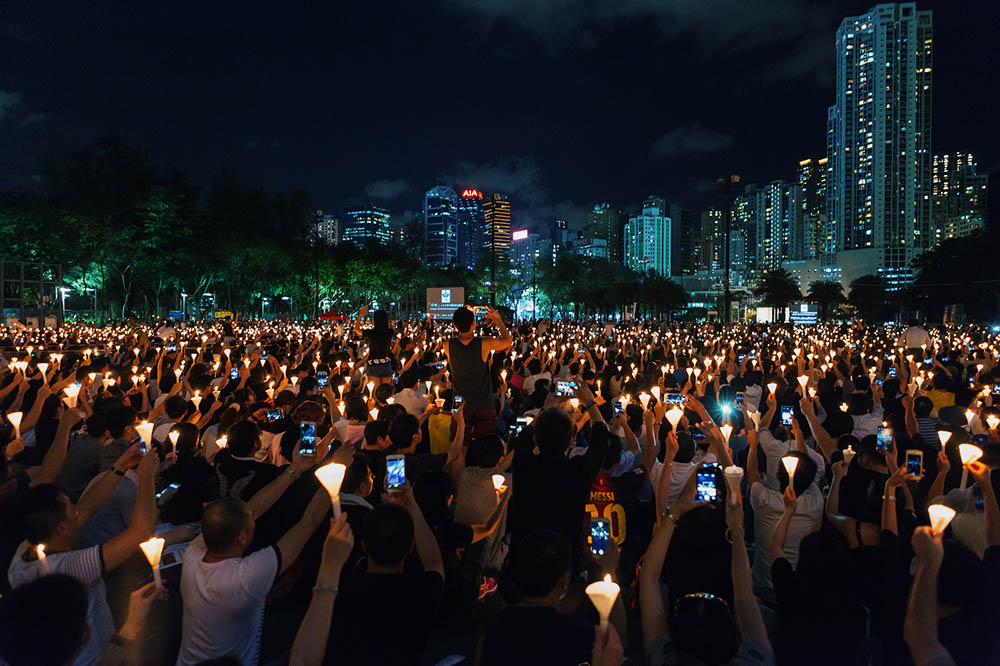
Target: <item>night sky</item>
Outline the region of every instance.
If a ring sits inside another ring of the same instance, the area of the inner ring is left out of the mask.
[[[516,227],[565,217],[578,222],[589,203],[606,199],[624,207],[654,193],[697,209],[714,203],[713,178],[740,172],[747,183],[792,177],[798,160],[825,154],[825,109],[833,102],[834,33],[842,17],[866,12],[874,3],[785,0],[461,0],[311,3],[321,8],[271,2],[61,3],[6,1],[0,11],[0,186],[37,183],[45,160],[112,133],[145,150],[155,167],[177,166],[206,190],[225,168],[235,170],[243,180],[277,191],[302,186],[315,194],[315,207],[338,211],[343,198],[369,192],[395,211],[419,209],[423,190],[439,182],[511,193]],[[917,8],[934,10],[934,152],[972,151],[984,170],[995,170],[1000,162],[996,115],[1000,94],[995,83],[1000,2],[920,1]]]

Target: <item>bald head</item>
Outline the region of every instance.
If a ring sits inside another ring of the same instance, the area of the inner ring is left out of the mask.
[[[230,551],[236,544],[239,537],[251,524],[252,518],[249,508],[243,500],[233,497],[229,497],[213,501],[205,507],[202,518],[202,532],[206,545],[211,552],[222,553]]]

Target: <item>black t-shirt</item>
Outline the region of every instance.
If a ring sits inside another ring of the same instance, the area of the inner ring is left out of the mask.
[[[334,608],[325,659],[326,664],[399,666],[409,666],[420,663],[428,635],[437,619],[443,588],[443,580],[437,572],[395,574],[344,574],[340,583],[340,590]]]
[[[373,360],[378,359],[388,358],[390,354],[390,344],[393,338],[393,331],[390,329],[378,329],[372,328],[363,331],[363,335],[369,345],[369,358]]]
[[[163,488],[175,483],[180,486],[163,507],[162,516],[168,522],[176,524],[200,521],[204,503],[216,499],[218,495],[217,477],[211,464],[201,457],[188,454],[181,454],[176,463],[162,472],[160,476]]]
[[[604,472],[599,473],[591,486],[584,514],[584,538],[589,537],[591,518],[603,518],[609,520],[611,536],[618,546],[620,553],[618,572],[615,578],[622,584],[629,583],[634,576],[635,568],[648,543],[647,531],[641,519],[639,495],[646,480],[646,475],[641,469],[635,469],[619,477],[614,477]]]
[[[594,636],[594,626],[577,618],[561,614],[549,606],[512,606],[506,608],[488,628],[483,640],[481,666],[532,666],[576,666],[591,659]]]
[[[276,478],[280,472],[279,468],[271,464],[256,461],[235,458],[228,449],[223,449],[216,456],[214,463],[215,469],[218,479],[220,497],[238,497],[244,500],[248,500],[261,489]]]

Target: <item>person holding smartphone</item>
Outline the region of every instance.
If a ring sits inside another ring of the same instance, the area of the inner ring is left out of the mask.
[[[458,335],[448,340],[444,347],[451,372],[451,378],[456,393],[464,397],[465,440],[463,444],[468,445],[472,438],[495,432],[497,419],[492,378],[488,362],[490,354],[509,350],[512,344],[512,338],[500,315],[490,307],[485,309],[486,318],[499,329],[500,337],[485,337],[476,335],[476,318],[473,310],[468,307],[460,307],[454,312],[452,320]]]

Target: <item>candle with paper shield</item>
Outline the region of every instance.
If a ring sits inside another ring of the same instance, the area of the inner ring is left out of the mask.
[[[492,481],[495,491],[501,492],[505,485],[506,479],[503,474],[492,474]]]
[[[168,437],[172,445],[175,458],[176,458],[177,448],[177,443],[179,436],[179,432],[175,430],[168,431]]]
[[[719,427],[724,439],[725,444],[728,446],[729,439],[733,430],[733,425],[727,423]]]
[[[47,383],[47,370],[49,366],[49,363],[37,363],[37,368],[42,374],[43,379],[43,383]]]
[[[330,495],[334,516],[339,516],[341,513],[341,507],[339,495],[341,487],[346,471],[346,466],[339,463],[330,463],[316,469],[315,474],[318,479]]]
[[[153,423],[147,421],[143,421],[134,427],[148,448],[152,442],[152,434],[154,427]]]
[[[844,462],[849,466],[851,462],[856,454],[856,452],[850,444],[843,452]]]
[[[13,426],[15,435],[15,439],[20,439],[20,426],[23,416],[23,412],[18,411],[16,412],[11,412],[7,414],[7,419]]]
[[[942,430],[937,432],[937,434],[942,448],[943,450],[950,439],[952,435],[951,431]]]
[[[928,512],[932,530],[934,534],[942,534],[956,514],[955,510],[947,506],[940,504],[932,504],[928,506]]]
[[[983,455],[983,450],[979,447],[972,444],[964,443],[959,445],[959,452],[963,467],[960,489],[964,491],[967,485],[968,471],[968,465],[980,459]]]
[[[666,412],[665,416],[675,431],[678,424],[685,412],[676,405]]]
[[[780,459],[789,477],[789,483],[794,485],[793,479],[799,461],[796,456],[785,456]]]
[[[767,387],[769,391],[769,393],[774,394],[776,391],[778,384],[774,382],[767,383]]]
[[[1000,425],[1000,417],[993,414],[987,415],[986,421],[989,429],[994,430]]]
[[[797,380],[803,391],[803,393],[805,392],[809,379],[807,375],[802,375],[797,377]]]
[[[45,551],[45,544],[37,544],[35,548],[37,557],[39,561],[44,575],[50,574],[49,564],[48,566],[47,557]]]
[[[191,401],[194,404],[195,410],[199,410],[202,398],[199,391],[195,391],[194,395],[192,396]]]
[[[165,543],[165,539],[160,537],[154,537],[139,544],[143,552],[153,571],[156,587],[161,587],[162,583],[160,573],[160,564],[163,548]]]
[[[616,600],[620,592],[620,587],[611,580],[610,573],[603,580],[592,583],[585,588],[585,592],[599,613],[601,627],[606,629],[608,624],[608,618]]]
[[[228,437],[224,435],[216,439],[216,446],[220,449],[226,448],[228,443]]]
[[[638,397],[641,405],[644,411],[647,409],[650,398],[650,394],[643,392],[641,392]]]
[[[81,389],[81,384],[77,383],[73,383],[63,389],[63,390],[66,395],[64,401],[68,407],[72,409],[77,407],[78,401],[78,396]]]

